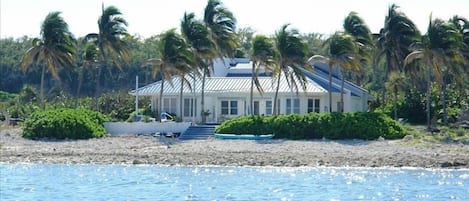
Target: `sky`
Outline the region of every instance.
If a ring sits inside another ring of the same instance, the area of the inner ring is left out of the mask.
[[[365,21],[373,33],[378,33],[384,24],[384,19],[391,4],[395,3],[417,26],[421,32],[425,34],[431,13],[434,18],[448,19],[454,15],[458,15],[469,18],[469,0],[335,0],[325,0],[321,1],[305,0],[222,0],[223,4],[232,11],[238,22],[238,28],[250,27],[258,33],[272,36],[284,23],[291,23],[290,27],[298,29],[302,33],[319,33],[327,35],[341,30],[344,18],[352,11],[357,12]],[[144,38],[159,34],[171,28],[178,28],[184,12],[194,12],[198,18],[202,18],[204,8],[209,0],[0,0],[0,38],[19,38],[23,36],[39,37],[41,23],[49,12],[60,11],[61,15],[68,24],[71,32],[77,37],[82,37],[89,33],[94,33],[98,31],[97,20],[101,14],[102,3],[106,6],[112,5],[120,9],[128,23],[128,32],[133,35],[137,35]]]

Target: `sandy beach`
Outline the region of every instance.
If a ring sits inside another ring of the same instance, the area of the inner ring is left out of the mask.
[[[340,167],[344,166],[359,167],[414,167],[437,168],[469,168],[469,145],[457,144],[425,143],[412,144],[398,140],[366,141],[358,140],[336,141],[322,140],[306,141],[270,140],[262,141],[228,140],[209,139],[205,140],[191,140],[187,141],[160,139],[149,136],[124,135],[118,136],[110,136],[98,139],[82,140],[30,140],[20,137],[21,128],[11,128],[0,130],[0,162],[13,163],[82,163],[105,164],[149,164],[172,165],[215,165],[238,166],[312,166],[329,166]]]

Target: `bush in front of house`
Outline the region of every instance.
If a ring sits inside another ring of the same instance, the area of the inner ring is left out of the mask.
[[[272,134],[273,129],[270,125],[270,117],[265,117],[253,115],[249,116],[243,116],[225,121],[220,125],[216,127],[215,131],[216,133],[231,134],[260,134],[258,135],[266,134]]]
[[[275,134],[275,138],[299,140],[300,139],[319,139],[323,138],[332,139],[358,139],[371,140],[379,138],[380,136],[386,139],[394,139],[401,138],[406,135],[406,130],[400,124],[384,114],[380,113],[352,112],[354,113],[311,113],[303,115],[296,114],[280,115],[269,117],[251,116],[235,118],[224,122],[216,128],[215,133],[222,133],[247,134]]]
[[[85,139],[103,137],[105,134],[105,130],[102,124],[109,119],[101,113],[85,109],[70,109],[62,108],[60,109],[53,109],[37,111],[25,120],[22,136],[26,138],[35,139],[49,138],[62,139]]]
[[[321,115],[306,115],[290,114],[288,115],[280,115],[273,117],[270,123],[270,127],[272,127],[276,138],[280,138],[297,140],[304,139],[318,139],[323,137],[322,132],[322,127],[319,125],[321,121],[320,122]]]
[[[404,137],[406,133],[406,131],[399,123],[388,116],[382,113],[355,112],[353,113],[331,113],[327,114],[320,120],[323,127],[323,136],[328,139],[358,139],[371,140],[379,138],[380,136],[386,139],[396,139]]]

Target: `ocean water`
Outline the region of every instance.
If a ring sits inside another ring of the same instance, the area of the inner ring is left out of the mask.
[[[317,168],[265,167],[215,167],[181,166],[127,165],[87,165],[45,164],[12,164],[0,163],[0,201],[20,200],[161,200],[236,201],[272,201],[276,200],[281,201],[295,200],[302,201],[333,201],[366,200],[394,201],[423,200],[441,201],[452,200],[469,200],[469,170],[420,169],[404,168],[335,168],[321,167]]]

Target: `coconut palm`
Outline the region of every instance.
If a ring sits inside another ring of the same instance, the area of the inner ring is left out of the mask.
[[[218,52],[220,57],[233,57],[239,45],[238,43],[236,31],[236,19],[231,11],[226,8],[221,1],[217,0],[209,0],[205,8],[203,21],[208,28],[209,28],[210,36],[215,43],[217,52]]]
[[[98,63],[99,59],[99,51],[95,44],[93,43],[87,43],[85,47],[85,49],[82,56],[83,58],[83,63],[79,70],[79,77],[78,79],[79,81],[77,89],[76,96],[75,107],[77,107],[78,101],[78,99],[80,95],[81,88],[83,81],[83,76],[85,72],[86,71],[91,69],[94,65]]]
[[[407,81],[405,75],[396,71],[394,71],[389,74],[388,82],[387,80],[386,84],[388,89],[392,90],[393,94],[393,110],[394,120],[398,120],[397,106],[399,90],[402,90],[406,85]]]
[[[213,67],[212,63],[217,54],[216,51],[216,44],[212,39],[208,27],[201,21],[195,19],[194,13],[185,13],[183,18],[181,21],[181,30],[182,34],[194,50],[196,64],[198,68],[198,71],[202,72],[201,100],[202,110],[203,113],[204,109],[204,104],[206,76],[210,75],[211,67]],[[205,122],[205,115],[202,115],[202,122]]]
[[[161,113],[162,111],[162,105],[164,88],[165,82],[168,81],[172,86],[172,77],[174,70],[172,66],[168,65],[167,65],[160,59],[149,59],[145,62],[144,66],[151,66],[152,68],[152,77],[156,79],[157,75],[159,76],[161,80],[159,96],[158,107],[158,112]],[[157,117],[160,118],[160,116]],[[162,51],[164,50],[159,50]]]
[[[118,8],[111,6],[104,8],[103,4],[102,10],[102,14],[98,20],[99,33],[90,33],[85,36],[85,42],[90,42],[95,43],[99,50],[100,56],[98,61],[102,64],[98,69],[97,75],[95,96],[96,100],[95,99],[96,108],[98,109],[97,97],[98,97],[101,91],[101,78],[102,70],[107,68],[109,60],[119,68],[121,68],[121,62],[129,63],[130,59],[130,50],[128,44],[125,39],[129,35],[126,28],[127,22],[122,16],[122,14]]]
[[[225,57],[231,58],[235,56],[234,55],[239,45],[238,43],[236,31],[236,19],[233,14],[230,10],[226,8],[220,0],[209,0],[204,10],[203,22],[208,29],[209,33],[209,37],[213,42],[215,46],[216,57],[217,56],[223,59]],[[204,113],[205,111],[205,97],[204,92],[205,88],[205,77],[210,75],[210,71],[203,71],[203,77],[201,93],[201,112]],[[209,62],[209,69],[213,67],[213,62],[211,59]],[[202,123],[205,123],[205,115],[202,115]]]
[[[160,49],[161,55],[161,59],[152,61],[154,66],[154,73],[159,72],[161,76],[162,82],[160,90],[159,111],[162,112],[162,102],[163,88],[164,80],[168,80],[171,85],[173,85],[171,75],[179,75],[181,87],[180,92],[180,117],[182,117],[182,96],[184,84],[188,85],[190,88],[190,83],[185,77],[186,73],[193,71],[192,66],[195,65],[194,56],[189,46],[182,36],[176,33],[175,29],[170,29],[164,33],[161,37]]]
[[[431,113],[430,98],[432,77],[435,77],[438,81],[442,82],[442,76],[441,72],[445,71],[445,68],[456,62],[461,62],[464,60],[459,51],[462,44],[462,35],[452,23],[445,22],[439,19],[432,20],[430,17],[430,21],[426,35],[422,36],[421,41],[416,44],[419,48],[410,53],[405,59],[405,64],[408,64],[417,59],[422,59],[426,66],[423,70],[426,78],[427,87],[426,98],[427,120],[427,127],[431,130]]]
[[[465,58],[464,62],[448,66],[449,73],[445,73],[444,82],[448,83],[447,81],[451,80],[455,81],[451,84],[458,86],[461,97],[467,97],[469,80],[468,73],[469,75],[469,20],[464,17],[455,15],[450,20],[451,24],[452,22],[456,27],[457,29],[463,37],[463,43],[461,49],[461,53]],[[447,124],[447,119],[446,104],[445,106],[446,101],[443,101],[443,109],[444,109],[443,113],[444,123]],[[445,87],[446,90],[446,84],[441,87]],[[444,89],[442,92],[446,92]],[[442,93],[443,96],[445,93]],[[442,97],[445,98],[446,96]]]
[[[450,22],[454,24],[458,30],[463,36],[463,41],[464,45],[462,49],[464,56],[465,54],[466,60],[469,60],[469,21],[467,18],[460,16],[456,16],[458,15],[454,16],[450,19]]]
[[[32,40],[32,46],[25,54],[22,59],[21,64],[23,71],[26,71],[28,66],[31,64],[37,65],[41,62],[43,63],[41,75],[40,93],[41,105],[43,109],[45,108],[44,95],[44,81],[46,70],[47,70],[58,80],[60,80],[57,67],[70,67],[74,65],[75,56],[77,47],[76,46],[76,42],[68,28],[68,25],[60,15],[60,12],[51,12],[46,17],[41,27],[41,37]]]
[[[361,71],[361,65],[367,65],[371,60],[373,47],[374,47],[371,31],[362,18],[360,18],[356,12],[351,12],[345,19],[343,25],[345,32],[346,33],[352,36],[358,49],[357,55],[353,56],[362,64],[358,66],[349,66],[353,68],[342,67],[341,70],[346,72],[349,71],[357,72]],[[343,88],[345,76],[342,76],[341,106],[340,111],[343,112],[344,108],[344,104],[343,95],[344,93]]]
[[[358,47],[359,53],[358,58],[363,62],[367,62],[371,61],[371,53],[374,46],[374,40],[373,42],[371,31],[362,18],[360,18],[356,12],[351,12],[345,19],[343,25],[345,33],[352,35]]]
[[[265,36],[261,35],[256,35],[252,42],[252,51],[251,55],[252,65],[252,76],[250,92],[250,111],[253,115],[253,98],[254,84],[261,95],[263,90],[260,84],[258,77],[260,67],[263,66],[266,72],[268,70],[272,71],[276,66],[277,52],[274,45],[273,41],[269,38]]]
[[[390,72],[395,71],[402,72],[404,64],[404,59],[411,51],[410,46],[419,40],[420,34],[415,24],[402,12],[401,12],[396,4],[393,4],[389,7],[387,16],[385,17],[384,28],[381,29],[377,40],[377,45],[380,52],[379,53],[375,62],[384,57],[386,62],[385,73],[385,79],[387,79]],[[383,108],[385,104],[385,89],[384,84],[386,80],[383,79],[382,104]]]
[[[299,85],[304,91],[306,88],[306,80],[305,76],[303,72],[304,69],[311,70],[313,69],[307,61],[307,56],[308,48],[306,43],[302,39],[300,35],[298,30],[294,29],[288,29],[289,24],[284,24],[276,33],[274,39],[275,48],[278,52],[278,56],[276,60],[277,66],[276,64],[277,69],[274,69],[274,76],[277,80],[276,89],[274,97],[273,115],[277,114],[277,100],[280,83],[281,76],[285,76],[290,88],[298,93],[299,89]]]
[[[359,69],[360,65],[360,60],[356,58],[359,53],[359,49],[355,40],[352,36],[346,33],[342,32],[336,32],[327,40],[328,48],[328,53],[329,57],[325,57],[320,55],[314,55],[308,60],[312,63],[319,62],[327,63],[329,67],[329,87],[328,91],[329,99],[329,112],[332,112],[332,71],[336,68],[340,67],[344,69]],[[343,102],[344,80],[342,77],[341,90],[341,108],[338,108],[341,112],[343,107]]]
[[[450,22],[454,24],[459,32],[463,37],[463,43],[461,48],[461,52],[462,54],[465,58],[465,63],[462,64],[464,65],[452,65],[454,71],[458,70],[461,73],[454,72],[453,75],[460,75],[462,76],[457,76],[454,78],[467,78],[466,76],[469,72],[469,65],[468,67],[469,61],[469,20],[461,16],[452,16],[454,17],[450,19]],[[462,84],[461,80],[460,79],[454,79],[459,82],[456,83],[458,84]]]

